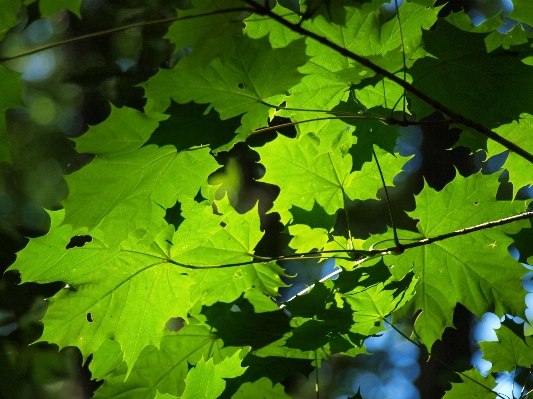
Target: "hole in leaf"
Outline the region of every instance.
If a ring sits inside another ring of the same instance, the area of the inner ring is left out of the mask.
[[[223,214],[219,212],[218,207],[214,201],[212,204],[213,214],[217,215],[222,216]]]
[[[244,89],[244,84],[242,83],[240,83],[237,85],[239,89]]]
[[[476,201],[475,200],[474,205],[478,205],[479,203],[479,201]]]
[[[221,227],[224,228],[228,225],[223,221],[221,221],[220,224]]]
[[[91,323],[94,321],[92,317],[92,315],[89,311],[89,313],[87,313],[87,320],[90,324]]]
[[[66,249],[70,249],[76,247],[83,247],[86,243],[91,242],[93,238],[91,236],[87,235],[82,235],[80,236],[76,236],[72,237],[66,247]]]
[[[165,328],[171,331],[177,331],[181,330],[184,326],[185,325],[185,321],[183,318],[179,317],[177,318],[172,318],[166,323]]]
[[[201,190],[200,189],[194,198],[195,202],[200,203],[206,200],[206,198],[204,198],[201,192]]]
[[[181,214],[181,204],[180,202],[176,202],[176,204],[170,208],[166,209],[165,219],[169,224],[173,224],[176,229],[181,223],[184,219]]]
[[[380,325],[380,321],[376,321],[374,324],[375,327],[379,327]]]

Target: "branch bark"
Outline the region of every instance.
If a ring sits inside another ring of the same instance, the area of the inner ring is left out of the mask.
[[[436,110],[448,117],[454,122],[471,128],[502,145],[532,163],[533,163],[533,155],[512,142],[494,132],[481,124],[474,121],[452,110],[421,91],[414,86],[381,67],[373,63],[367,59],[352,52],[347,49],[332,42],[326,38],[304,28],[300,25],[291,23],[268,9],[256,3],[252,0],[242,0],[252,7],[257,14],[267,16],[271,18],[296,33],[309,37],[330,48],[342,55],[353,60],[396,83],[412,94],[416,96],[430,105]]]

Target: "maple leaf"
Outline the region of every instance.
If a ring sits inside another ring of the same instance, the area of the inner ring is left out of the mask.
[[[512,241],[506,234],[517,232],[525,223],[518,222],[513,225],[507,225],[479,231],[463,236],[459,236],[436,242],[431,245],[408,249],[402,255],[384,257],[385,262],[391,269],[392,275],[399,279],[413,269],[419,280],[413,300],[414,307],[423,311],[417,319],[416,326],[417,333],[428,348],[441,336],[445,327],[452,326],[453,309],[458,301],[479,317],[494,306],[497,314],[522,314],[525,307],[522,299],[514,293],[521,288],[521,279],[525,269],[510,256],[507,249]],[[497,201],[495,195],[499,178],[495,175],[477,174],[466,178],[457,177],[440,192],[426,186],[416,198],[417,208],[409,215],[420,221],[417,226],[420,233],[398,231],[402,243],[435,236],[492,220],[517,214],[526,209],[523,202]],[[368,243],[380,241],[384,238],[374,237]]]

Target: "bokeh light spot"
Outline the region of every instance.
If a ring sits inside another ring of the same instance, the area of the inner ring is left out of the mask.
[[[47,125],[53,122],[56,118],[57,112],[57,108],[54,101],[50,98],[46,96],[40,96],[33,100],[30,109],[30,116],[37,124],[42,125]]]
[[[27,34],[30,40],[35,43],[43,43],[49,40],[53,33],[53,27],[49,19],[41,19],[34,22],[29,26],[27,30]]]
[[[43,51],[43,52],[29,56],[26,62],[20,69],[21,72],[23,72],[22,79],[29,81],[38,81],[43,80],[47,78],[51,75],[54,70],[56,66],[56,60],[54,55],[52,51]]]

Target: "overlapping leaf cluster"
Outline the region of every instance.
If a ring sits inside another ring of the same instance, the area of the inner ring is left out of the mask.
[[[495,38],[497,25],[475,30],[463,12],[442,20],[432,0],[405,1],[396,17],[384,14],[381,1],[281,2],[272,8],[250,1],[196,0],[191,9],[177,11],[180,19],[170,25],[167,37],[184,55],[173,69],[162,69],[145,83],[146,111],[113,107],[110,117],[76,140],[77,151],[96,155],[90,164],[66,178],[70,191],[61,211],[49,211],[53,222],[49,234],[31,240],[11,267],[21,272],[23,282],[64,282],[66,287],[50,299],[41,340],[62,346],[78,346],[85,360],[90,354],[93,377],[105,381],[94,397],[163,398],[288,398],[279,382],[296,370],[308,375],[329,353],[353,356],[364,352],[363,339],[383,330],[390,315],[419,315],[415,325],[417,336],[428,349],[452,323],[453,310],[459,302],[480,318],[488,310],[522,316],[525,310],[521,281],[525,269],[507,253],[514,239],[524,255],[532,233],[527,221],[494,226],[415,247],[394,248],[392,231],[361,241],[333,226],[344,222],[346,201],[377,199],[383,184],[374,158],[379,160],[388,187],[409,159],[395,152],[397,124],[410,125],[433,113],[464,130],[460,144],[493,155],[507,150],[505,143],[487,140],[477,125],[488,128],[529,152],[533,105],[533,70],[527,60],[530,37],[527,31],[516,41]],[[295,139],[278,133],[275,139],[254,147],[266,172],[260,181],[280,187],[271,212],[277,212],[291,238],[280,257],[265,256],[255,250],[264,237],[257,206],[243,214],[235,211],[227,196],[220,197],[208,178],[221,167],[213,156],[268,130],[275,116],[286,118],[297,127]],[[498,201],[498,176],[478,173],[465,178],[459,175],[440,192],[426,185],[416,197],[416,209],[407,216],[417,221],[417,231],[397,231],[403,245],[523,213],[528,205],[523,201]],[[286,303],[283,310],[276,300],[280,288],[287,286],[284,266],[293,256],[338,256],[337,265],[345,269],[337,280],[316,285],[310,292]],[[502,345],[482,347],[497,372],[533,364],[527,339],[502,328]],[[494,379],[470,373],[446,397],[493,396]],[[505,165],[514,191],[532,182],[531,162],[512,151]],[[18,75],[0,66],[0,80],[7,95],[0,98],[2,109],[19,106]],[[527,23],[533,19],[531,9],[519,3],[512,17]],[[181,220],[172,224],[165,219],[167,211],[180,208]],[[472,122],[468,129],[446,112],[447,108]],[[169,328],[178,317],[186,324],[180,329]],[[0,21],[4,30],[17,23],[8,19]],[[1,160],[9,160],[9,152],[2,143]],[[428,104],[416,91],[435,100]],[[2,119],[0,137],[6,137]]]

